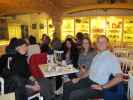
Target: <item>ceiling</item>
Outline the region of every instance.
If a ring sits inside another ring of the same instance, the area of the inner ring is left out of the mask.
[[[0,16],[14,15],[18,14],[31,13],[36,13],[45,12],[51,16],[55,16],[59,15],[63,13],[70,13],[84,10],[100,8],[122,8],[133,9],[133,0],[119,0],[115,3],[114,4],[110,4],[106,1],[111,1],[109,0],[0,0]],[[103,1],[103,3],[100,3],[100,4],[96,1]]]

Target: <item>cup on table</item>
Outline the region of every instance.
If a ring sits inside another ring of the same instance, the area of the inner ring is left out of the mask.
[[[66,66],[67,64],[65,60],[63,60],[62,63],[63,66]]]

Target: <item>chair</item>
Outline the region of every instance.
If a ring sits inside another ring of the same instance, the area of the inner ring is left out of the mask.
[[[103,92],[103,96],[104,100],[127,100],[123,98],[127,98],[124,96],[124,86],[122,82],[120,83],[114,87],[113,87],[110,89],[106,89],[101,92]]]
[[[1,93],[0,98],[0,100],[15,100],[15,93],[14,92],[6,94],[5,93],[4,85],[5,81],[4,83],[4,78],[0,77],[0,82],[1,88],[0,95]]]
[[[129,59],[125,58],[119,58],[120,60],[121,65],[121,69],[123,73],[124,78],[124,82],[127,83],[128,81],[128,76],[129,78],[128,72],[132,70],[133,70],[133,61]]]
[[[44,77],[40,69],[39,68],[39,64],[46,64],[47,62],[47,54],[45,53],[39,53],[41,54],[36,54],[32,55],[29,61],[29,66],[30,64],[29,68],[30,66],[30,70],[32,74],[35,78],[43,78]]]
[[[62,57],[63,51],[54,50],[54,57],[55,63],[59,63],[62,59]]]
[[[125,95],[124,92],[125,91],[123,82],[118,83],[120,84],[114,85],[116,86],[109,88],[111,89],[105,89],[102,91],[104,100],[127,100]],[[115,76],[111,75],[109,80],[110,80]]]

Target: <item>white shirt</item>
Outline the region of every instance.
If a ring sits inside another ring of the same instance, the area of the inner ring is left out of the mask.
[[[109,80],[109,78],[111,74],[115,76],[117,73],[122,73],[119,60],[109,51],[105,50],[107,51],[100,52],[95,56],[92,62],[89,73],[89,78],[93,81],[101,85],[106,84]]]

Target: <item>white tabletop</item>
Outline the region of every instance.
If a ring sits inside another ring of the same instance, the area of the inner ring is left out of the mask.
[[[40,65],[39,66],[39,67],[44,76],[44,77],[48,78],[46,77],[52,77],[61,75],[72,74],[70,73],[75,73],[79,72],[77,69],[71,66],[54,66],[55,69],[50,71],[47,70],[49,69],[47,64],[42,64]]]

